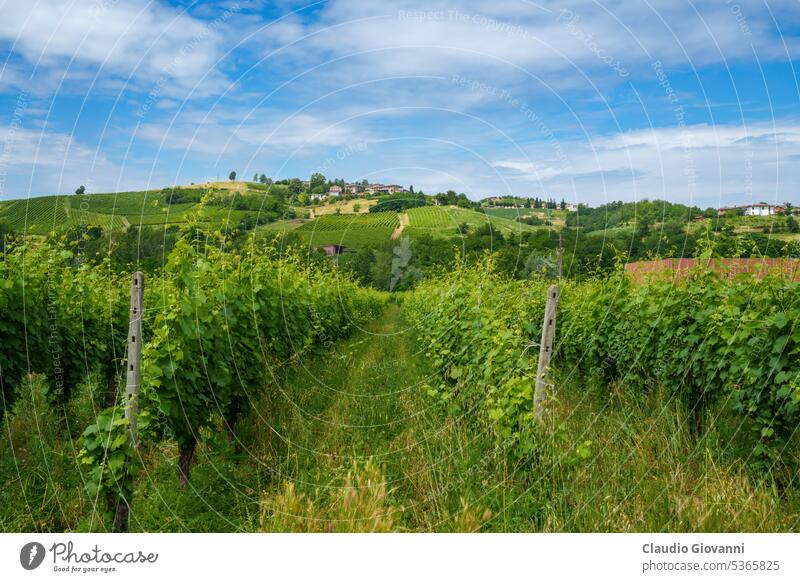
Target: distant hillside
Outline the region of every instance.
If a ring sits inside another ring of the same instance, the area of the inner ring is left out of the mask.
[[[283,221],[263,228],[262,232],[280,232],[282,223],[287,225],[283,232],[293,232],[305,245],[318,246],[335,244],[344,246],[349,249],[357,249],[379,245],[401,235],[413,238],[427,235],[439,239],[458,237],[488,225],[493,231],[507,235],[537,231],[536,227],[505,218],[492,216],[464,208],[428,205],[399,212],[379,212],[326,214],[305,222],[300,226]]]
[[[566,226],[581,228],[583,232],[600,231],[604,230],[645,224],[652,225],[656,223],[676,222],[687,223],[705,212],[699,208],[660,200],[649,201],[645,200],[637,202],[613,202],[594,208],[581,207],[576,211],[568,214],[566,220]],[[711,213],[714,217],[717,212],[711,209]]]
[[[267,224],[287,215],[294,216],[293,212],[286,204],[286,186],[268,185],[240,182],[223,182],[143,191],[74,195],[48,196],[0,202],[0,222],[13,232],[40,235],[80,226],[87,227],[97,226],[107,230],[125,229],[130,226],[163,226],[184,224],[190,219],[215,224],[251,228],[257,224]]]

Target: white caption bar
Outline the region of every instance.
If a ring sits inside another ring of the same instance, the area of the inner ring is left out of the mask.
[[[345,535],[327,534],[308,535],[250,534],[1,534],[0,539],[0,580],[90,579],[117,580],[203,579],[244,580],[256,577],[269,580],[371,580],[553,580],[574,579],[597,580],[800,580],[800,534],[477,534],[463,535],[431,534]]]

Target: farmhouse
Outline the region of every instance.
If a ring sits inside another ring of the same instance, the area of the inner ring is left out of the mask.
[[[742,211],[747,216],[770,216],[786,210],[783,206],[764,203],[755,203],[753,204],[719,208],[718,213],[721,214],[725,214],[729,212]]]
[[[342,189],[339,185],[334,185],[329,188],[329,189],[327,194],[333,196],[340,196],[342,193]]]
[[[345,247],[341,245],[331,244],[333,245],[328,245],[321,247],[327,256],[334,256],[342,253],[345,251]]]
[[[366,192],[370,194],[379,193],[386,193],[391,194],[400,193],[406,190],[401,186],[394,184],[387,185],[379,183],[375,183],[373,184],[368,184],[365,189]]]

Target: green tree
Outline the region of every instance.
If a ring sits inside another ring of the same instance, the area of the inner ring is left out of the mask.
[[[81,195],[85,194],[85,190],[86,190],[85,186],[81,185],[75,190],[75,194],[77,195]]]
[[[288,187],[291,194],[295,196],[298,196],[302,190],[302,181],[298,178],[293,178],[288,181]]]
[[[237,176],[236,171],[231,171],[229,175],[229,180],[231,181],[235,181]]]
[[[324,193],[327,188],[326,183],[327,181],[324,175],[318,172],[311,174],[309,182],[309,192],[317,194]]]

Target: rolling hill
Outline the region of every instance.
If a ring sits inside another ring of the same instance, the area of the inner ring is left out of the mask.
[[[46,196],[0,202],[0,222],[15,232],[31,235],[46,235],[51,232],[75,226],[99,226],[106,230],[126,229],[130,226],[166,226],[183,224],[192,219],[220,226],[227,224],[235,226],[245,218],[269,223],[276,218],[275,203],[264,204],[274,199],[265,185],[239,182],[211,183],[154,190],[76,195]]]
[[[204,222],[217,227],[235,227],[243,223],[258,224],[259,233],[268,236],[293,232],[304,245],[316,247],[337,244],[353,249],[379,245],[399,235],[414,237],[428,235],[442,239],[460,236],[459,226],[467,225],[467,231],[474,231],[489,224],[495,231],[507,234],[527,232],[542,228],[521,223],[507,213],[483,213],[453,206],[424,206],[399,212],[368,212],[376,200],[362,199],[335,202],[309,208],[291,207],[280,202],[286,195],[285,186],[268,186],[246,182],[211,182],[202,184],[154,190],[76,195],[47,196],[0,202],[0,222],[13,232],[41,236],[75,226],[98,226],[107,231],[122,231],[132,226],[164,227],[185,224],[190,221]]]

